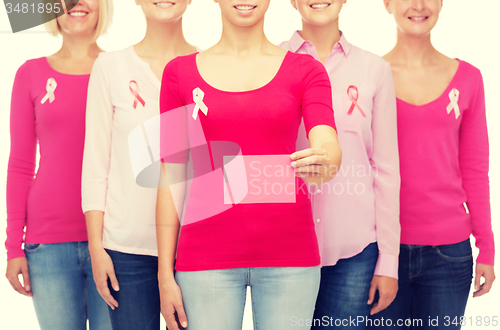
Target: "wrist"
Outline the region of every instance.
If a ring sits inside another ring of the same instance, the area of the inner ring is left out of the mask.
[[[173,271],[171,272],[167,272],[166,274],[161,272],[158,273],[158,281],[160,286],[164,285],[168,285],[170,283],[175,282],[175,278],[173,272]]]
[[[96,242],[90,243],[89,241],[89,251],[91,255],[104,251],[104,246],[103,248],[102,242]]]
[[[158,279],[160,283],[167,283],[172,280],[175,281],[174,270],[172,266],[168,267],[170,266],[162,265],[160,263],[158,271]]]

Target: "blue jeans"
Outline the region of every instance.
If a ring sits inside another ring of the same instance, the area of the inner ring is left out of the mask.
[[[87,318],[91,330],[110,330],[111,326],[106,304],[97,291],[93,278],[89,251],[87,242],[70,242],[66,243],[44,244],[25,244],[25,252],[27,257],[35,310],[41,330],[74,330],[87,329]]]
[[[188,330],[241,330],[246,297],[247,285],[251,288],[254,330],[310,329],[310,325],[305,325],[312,319],[315,302],[319,286],[320,272],[319,267],[283,267],[241,268],[186,272],[177,271],[175,277],[182,293],[184,306],[188,321]]]
[[[373,316],[368,322],[372,322],[368,329],[431,329],[435,330],[446,329],[460,329],[460,317],[464,315],[472,279],[473,258],[469,239],[456,244],[433,246],[409,245],[401,245],[399,261],[399,288],[397,296],[391,305],[385,310]],[[385,321],[382,325],[382,317]]]
[[[113,330],[156,330],[160,329],[160,304],[159,287],[157,275],[158,271],[158,258],[155,256],[130,254],[106,249],[113,262],[116,277],[119,284],[120,290],[116,291],[109,285],[109,290],[120,306],[114,310],[109,308]]]
[[[370,243],[361,253],[350,258],[339,260],[336,265],[322,267],[321,272],[321,279],[319,291],[314,314],[314,323],[312,329],[338,328],[348,330],[360,330],[365,329],[365,322],[351,322],[359,316],[366,318],[369,314],[371,306],[367,304],[368,296],[371,283],[374,273],[379,254],[377,243]]]

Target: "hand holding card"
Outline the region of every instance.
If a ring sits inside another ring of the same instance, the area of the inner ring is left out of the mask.
[[[328,168],[330,165],[330,158],[329,158],[326,150],[322,148],[308,148],[294,153],[289,157],[292,161],[291,166],[295,168],[295,172],[296,176],[303,178],[318,177],[325,177],[327,174]]]

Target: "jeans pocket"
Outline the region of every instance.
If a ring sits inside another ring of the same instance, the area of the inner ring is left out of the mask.
[[[473,258],[472,251],[469,238],[466,240],[460,243],[445,245],[440,245],[435,247],[438,255],[444,259],[450,261],[461,262],[470,260]]]
[[[35,252],[41,249],[43,245],[44,244],[24,244],[24,249],[26,253],[30,253]]]

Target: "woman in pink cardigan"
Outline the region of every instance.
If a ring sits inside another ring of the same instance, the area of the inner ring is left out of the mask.
[[[430,32],[436,24],[443,4],[442,0],[415,1],[397,0],[384,0],[386,8],[394,17],[398,26],[398,35],[396,47],[384,57],[391,65],[396,88],[398,112],[398,134],[400,157],[401,185],[400,207],[401,239],[399,278],[399,292],[392,305],[372,320],[373,329],[408,329],[395,322],[399,319],[411,319],[412,329],[459,329],[462,323],[473,274],[473,260],[469,236],[474,235],[479,252],[475,267],[474,298],[488,293],[495,278],[493,266],[494,258],[494,244],[491,222],[488,170],[489,160],[489,150],[485,111],[485,101],[482,77],[478,69],[464,61],[447,57],[436,50],[431,43]],[[415,323],[421,319],[424,324]],[[382,317],[386,322],[381,325]]]

